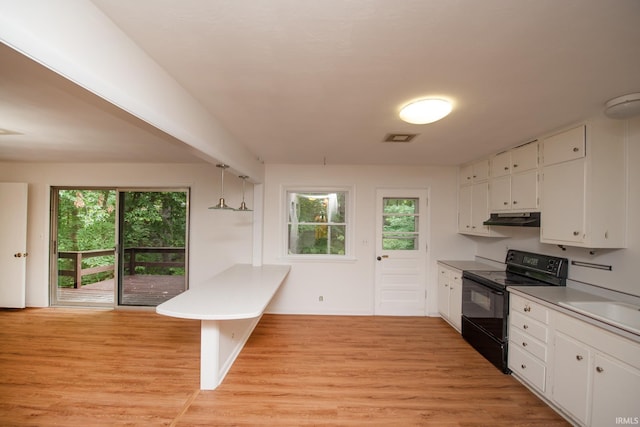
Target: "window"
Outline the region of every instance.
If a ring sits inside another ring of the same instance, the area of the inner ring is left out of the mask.
[[[344,190],[334,191],[319,190],[309,191],[297,191],[291,190],[286,192],[287,208],[287,255],[325,255],[346,256],[348,251],[348,234],[347,207],[348,191]]]
[[[418,250],[419,241],[418,210],[419,199],[415,198],[383,198],[383,215],[382,250]]]

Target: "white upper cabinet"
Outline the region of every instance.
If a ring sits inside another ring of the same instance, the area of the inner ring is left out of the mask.
[[[497,237],[503,235],[482,224],[489,218],[490,213],[489,204],[489,184],[488,180],[490,172],[490,164],[489,159],[483,159],[472,163],[461,166],[459,172],[460,183],[458,197],[459,197],[458,212],[458,232],[462,234],[468,234],[482,236]]]
[[[543,166],[546,166],[568,161],[585,157],[586,137],[586,125],[582,125],[556,134],[544,139],[543,144]]]
[[[495,178],[508,175],[511,173],[511,151],[505,151],[494,156],[491,161],[491,174],[492,178]]]
[[[624,121],[600,119],[547,137],[542,139],[542,153],[543,161],[541,193],[541,242],[545,243],[593,248],[626,248],[627,198],[627,165],[625,159],[626,142]]]
[[[538,144],[536,141],[529,143],[511,150],[511,169],[512,173],[519,173],[538,168]]]
[[[490,212],[526,212],[537,211],[539,207],[538,184],[538,143],[535,141],[496,155],[491,159]]]
[[[482,181],[487,180],[489,176],[489,159],[484,159],[479,161],[461,166],[460,171],[460,185],[464,185]]]

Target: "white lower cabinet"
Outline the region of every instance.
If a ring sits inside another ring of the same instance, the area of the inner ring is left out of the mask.
[[[445,266],[442,264],[438,264],[438,309],[441,316],[459,332],[461,331],[462,299],[462,271]]]
[[[592,356],[589,347],[557,331],[555,335],[554,354],[554,375],[552,397],[555,403],[583,424],[587,423],[588,393],[589,367]]]
[[[518,295],[510,294],[511,307],[509,325],[509,366],[514,376],[535,391],[552,406],[576,425],[597,427],[640,422],[640,344],[611,332],[550,308]],[[548,312],[548,323],[543,323],[544,317],[534,318],[526,314],[533,312],[541,313],[540,307]],[[527,308],[519,312],[516,307]]]
[[[640,371],[605,355],[595,353],[594,362],[593,385],[591,417],[590,426],[600,426],[622,424],[620,418],[633,421],[638,425],[640,414]]]

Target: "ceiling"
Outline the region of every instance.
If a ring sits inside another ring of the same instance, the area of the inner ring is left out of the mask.
[[[640,90],[640,0],[561,0],[349,0],[216,0],[92,0],[109,18],[216,117],[232,136],[266,163],[311,164],[425,164],[453,165],[528,141],[544,133],[598,115],[607,99]],[[6,47],[0,47],[0,128],[16,131],[21,135],[0,135],[0,161],[202,161],[189,147],[78,87]],[[454,101],[454,111],[442,121],[426,125],[409,125],[396,116],[402,104],[422,96],[440,96]],[[393,133],[419,133],[410,143],[383,143],[386,134]]]

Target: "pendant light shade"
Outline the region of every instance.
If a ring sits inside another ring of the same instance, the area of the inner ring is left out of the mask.
[[[243,180],[242,181],[242,201],[240,207],[236,210],[239,211],[252,211],[252,210],[248,208],[245,202],[245,186],[246,180],[249,176],[242,175],[238,177]]]
[[[221,196],[220,196],[218,204],[208,208],[210,209],[233,210],[233,208],[232,208],[226,204],[224,197],[224,177],[225,171],[229,166],[225,164],[218,164],[215,166],[221,169]]]

